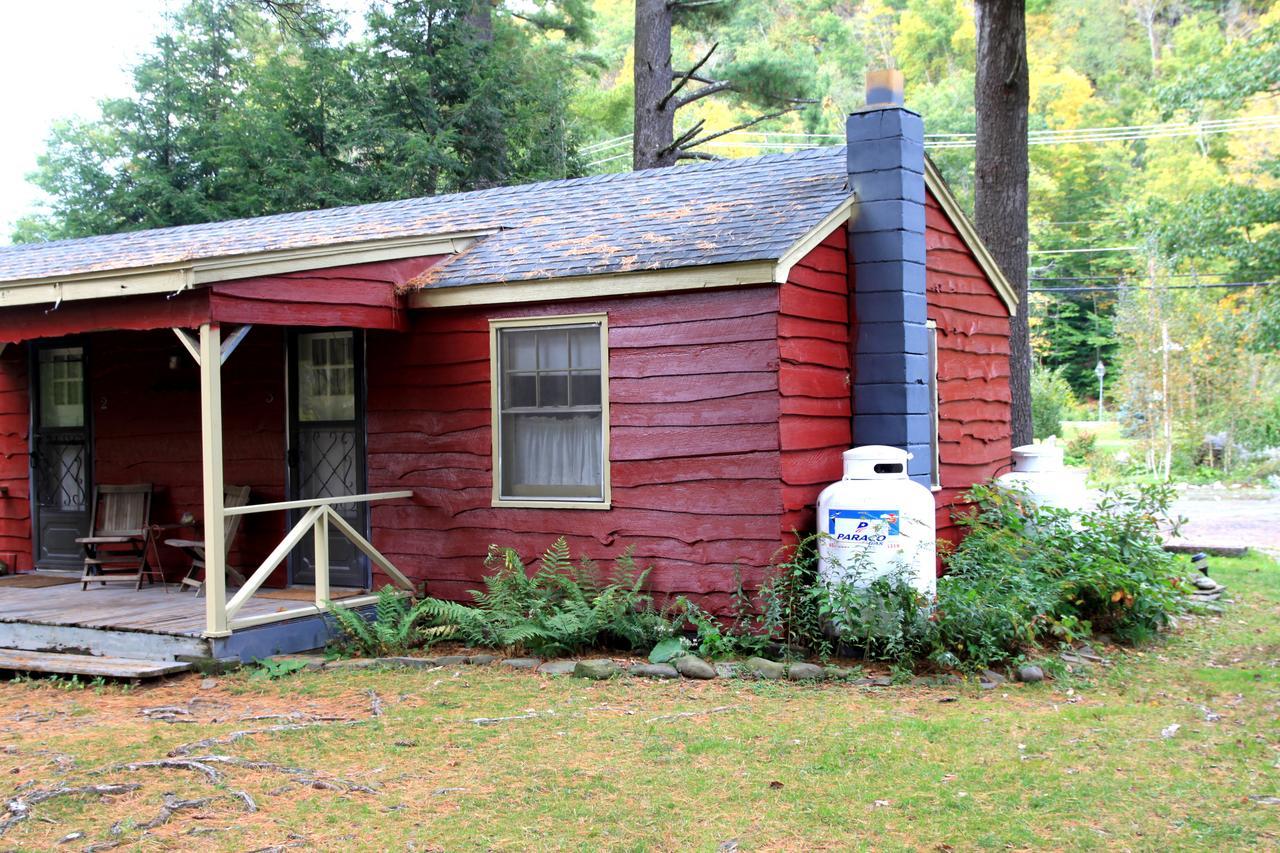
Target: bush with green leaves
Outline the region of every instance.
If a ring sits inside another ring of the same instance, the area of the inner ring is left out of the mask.
[[[647,649],[659,639],[672,635],[671,622],[653,606],[653,598],[643,590],[649,570],[639,570],[630,547],[616,558],[613,571],[607,578],[593,561],[584,558],[575,563],[563,536],[550,546],[540,558],[537,570],[530,573],[514,548],[491,546],[485,565],[492,572],[484,578],[485,589],[472,591],[475,606],[436,599],[425,599],[417,606],[443,636],[468,644],[548,655],[572,654],[596,647]]]
[[[967,534],[947,560],[948,572],[939,582],[936,614],[937,644],[933,657],[938,663],[979,668],[1013,657],[1031,644],[1072,640],[1103,632],[1121,641],[1146,641],[1169,622],[1169,616],[1185,609],[1189,602],[1174,557],[1164,550],[1159,525],[1166,521],[1174,492],[1168,486],[1154,485],[1104,492],[1095,509],[1076,513],[1033,505],[1024,495],[993,485],[975,486],[967,496],[974,509],[960,520]]]
[[[1037,440],[1062,435],[1062,421],[1071,417],[1076,408],[1076,401],[1070,385],[1060,371],[1036,366],[1032,372],[1030,389],[1031,393],[1032,407],[1033,435]]]
[[[360,610],[330,603],[329,612],[343,637],[337,644],[340,650],[356,655],[373,657],[404,654],[411,649],[432,644],[449,636],[448,629],[434,624],[430,599],[414,602],[389,584],[379,591],[374,610],[374,620],[369,620]]]

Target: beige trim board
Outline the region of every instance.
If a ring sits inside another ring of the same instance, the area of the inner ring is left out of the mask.
[[[931,191],[984,272],[987,276],[1012,315],[1016,315],[1019,301],[1017,294],[979,236],[972,222],[962,208],[934,163],[927,155],[925,161],[925,180],[927,188]]]
[[[409,297],[410,308],[434,308],[516,304],[720,288],[775,283],[776,262],[769,260],[762,261],[680,268],[667,270],[611,273],[600,275],[423,289],[412,292]]]
[[[577,510],[607,510],[611,508],[611,464],[610,433],[608,314],[599,312],[570,315],[559,314],[530,317],[489,319],[490,366],[491,466],[491,506],[509,508],[531,508]],[[562,498],[534,499],[525,497],[505,498],[501,495],[502,463],[501,455],[500,364],[498,345],[499,332],[504,329],[535,328],[589,324],[600,324],[600,359],[603,484],[601,500],[570,500]]]
[[[459,253],[496,229],[451,234],[355,242],[206,259],[142,268],[126,268],[67,276],[16,280],[0,282],[0,307],[39,304],[57,305],[64,301],[106,298],[161,293],[177,293],[196,286],[224,281],[306,270],[423,256]]]
[[[847,199],[790,247],[777,262],[773,279],[776,283],[785,283],[788,279],[791,269],[830,234],[836,226],[849,220],[856,202],[855,196],[850,195]]]

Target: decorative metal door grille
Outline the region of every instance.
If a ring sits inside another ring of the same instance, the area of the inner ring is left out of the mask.
[[[353,429],[320,429],[308,427],[299,431],[302,480],[299,485],[300,498],[316,498],[350,495],[359,493],[357,448]],[[344,515],[356,512],[357,508],[352,504],[334,505],[334,509]]]
[[[86,457],[87,449],[83,436],[77,433],[63,436],[45,433],[39,437],[36,450],[35,469],[38,502],[41,508],[72,511],[84,511],[87,507]]]

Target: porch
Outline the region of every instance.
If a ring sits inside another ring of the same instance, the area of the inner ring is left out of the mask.
[[[0,583],[0,649],[77,654],[156,661],[240,660],[249,661],[274,654],[299,652],[324,646],[331,630],[321,610],[313,605],[313,587],[293,587],[262,591],[245,602],[239,616],[253,623],[224,637],[206,637],[206,601],[169,583],[167,590],[156,584],[138,590],[118,586],[82,591],[78,579],[42,573],[16,576],[23,579],[47,579],[48,586],[24,587]],[[345,605],[359,601],[363,590],[348,588],[330,589],[330,598]]]
[[[336,293],[311,291],[309,277],[236,282],[205,290],[131,297],[127,319],[109,310],[121,301],[92,298],[47,309],[9,309],[0,320],[0,375],[0,559],[37,585],[13,585],[0,578],[0,649],[175,661],[206,658],[243,660],[322,647],[330,636],[329,601],[360,607],[373,603],[372,591],[388,583],[410,592],[414,586],[371,542],[371,504],[411,498],[406,490],[369,493],[365,487],[364,336],[371,331],[395,336],[404,323],[393,288],[421,263],[390,273],[375,265],[326,275],[329,287],[342,279],[381,304],[367,310],[324,303]],[[134,584],[80,587],[81,537],[94,535],[95,486],[144,484],[152,496],[145,532],[154,544],[148,559],[169,583],[135,589]],[[192,554],[164,545],[169,539],[203,542],[202,596],[179,590]],[[229,310],[233,296],[265,302]],[[248,491],[247,505],[224,502],[236,491]]]

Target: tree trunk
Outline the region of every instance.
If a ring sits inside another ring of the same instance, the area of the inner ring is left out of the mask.
[[[1031,396],[1030,391],[1031,357],[1028,320],[1028,107],[1029,97],[1024,0],[977,0],[975,10],[977,34],[975,192],[975,219],[977,230],[1019,297],[1017,313],[1011,320],[1010,343],[1012,418],[1012,436],[1014,447],[1032,442]]]
[[[673,84],[671,53],[672,11],[665,0],[635,0],[635,27],[633,157],[633,168],[637,170],[675,165],[678,152],[671,150],[674,139],[674,103],[660,104]]]

